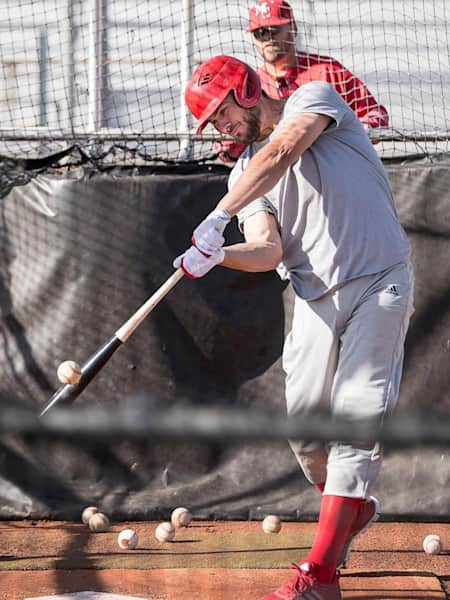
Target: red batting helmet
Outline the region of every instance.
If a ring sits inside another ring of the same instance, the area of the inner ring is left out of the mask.
[[[255,106],[261,97],[261,86],[259,77],[255,71],[245,63],[233,57],[222,55],[218,55],[202,63],[193,73],[185,91],[185,101],[192,114],[200,121],[197,131],[198,134],[204,129],[210,118],[230,92],[233,91],[236,102],[244,108],[250,108]]]

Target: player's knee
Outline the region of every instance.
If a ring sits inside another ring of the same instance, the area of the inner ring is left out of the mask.
[[[297,444],[294,442],[290,442],[291,447],[304,474],[311,484],[315,484],[324,482],[326,478],[328,455],[328,451],[323,445],[318,443],[316,444]]]
[[[333,417],[341,423],[348,423],[349,430],[357,435],[354,439],[358,440],[358,432],[362,432],[362,440],[376,433],[380,427],[386,414],[386,400],[383,394],[378,394],[362,393],[357,395],[349,394],[340,394],[334,398],[333,405]]]

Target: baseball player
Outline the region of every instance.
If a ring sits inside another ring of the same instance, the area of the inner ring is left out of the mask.
[[[388,126],[389,118],[387,109],[378,102],[365,84],[348,69],[333,57],[300,51],[296,48],[297,25],[292,8],[286,0],[259,0],[249,8],[249,23],[246,31],[252,34],[257,50],[264,62],[257,70],[263,90],[272,98],[286,98],[302,85],[311,81],[326,81],[330,83],[354,111],[366,129]],[[245,149],[244,145],[228,140],[223,140],[212,145],[224,162],[232,164]]]
[[[189,108],[199,122],[199,132],[210,122],[219,131],[249,145],[230,174],[229,190],[211,214],[194,230],[191,247],[174,261],[191,278],[201,277],[216,265],[253,272],[275,269],[290,280],[296,295],[292,325],[283,348],[283,366],[286,376],[285,390],[288,415],[326,414],[346,421],[357,432],[359,423],[379,425],[395,406],[401,377],[404,341],[413,307],[413,276],[410,261],[410,245],[397,217],[387,175],[357,116],[328,82],[311,82],[302,86],[286,100],[274,100],[261,90],[258,74],[244,63],[230,56],[216,56],[196,68],[184,94]],[[320,514],[315,539],[309,555],[296,564],[293,578],[263,600],[336,600],[341,598],[337,567],[345,561],[352,540],[376,519],[377,502],[370,494],[382,463],[382,449],[357,440],[352,443],[304,443],[293,439],[290,444],[307,479],[322,492]],[[224,246],[224,228],[236,214],[246,240],[242,243]]]

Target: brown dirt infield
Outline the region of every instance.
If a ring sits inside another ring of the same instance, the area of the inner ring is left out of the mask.
[[[0,522],[2,549],[0,560],[0,600],[20,600],[47,595],[91,591],[131,595],[152,600],[170,600],[181,597],[190,600],[256,600],[276,588],[290,576],[289,564],[305,556],[312,541],[316,524],[285,522],[281,532],[276,535],[263,533],[259,522],[193,522],[188,528],[178,531],[173,543],[160,544],[154,537],[155,522],[114,523],[108,533],[92,534],[85,525],[66,522]],[[450,598],[450,552],[446,549],[438,556],[427,556],[422,549],[422,539],[429,533],[439,533],[450,548],[450,524],[424,523],[376,523],[355,545],[349,567],[340,574],[344,599],[386,600],[400,598],[429,600]],[[117,544],[118,531],[129,526],[139,532],[139,544],[135,550],[123,551]]]

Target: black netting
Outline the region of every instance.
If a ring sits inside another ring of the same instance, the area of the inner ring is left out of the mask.
[[[212,0],[132,3],[125,0],[68,0],[52,4],[43,1],[17,0],[0,8],[0,155],[25,158],[48,156],[76,144],[92,159],[139,164],[165,162],[214,161],[218,158],[211,145],[212,129],[201,138],[194,137],[195,126],[185,107],[183,93],[187,79],[196,65],[216,54],[231,54],[256,67],[262,64],[250,33],[246,31],[250,2],[216,2]],[[374,129],[371,135],[382,140],[376,148],[382,156],[422,152],[430,154],[448,150],[448,108],[450,63],[448,50],[449,24],[447,3],[443,0],[424,1],[386,0],[360,2],[328,0],[320,2],[291,3],[297,23],[296,43],[299,51],[333,57],[365,83],[370,91],[389,113],[389,128]]]

